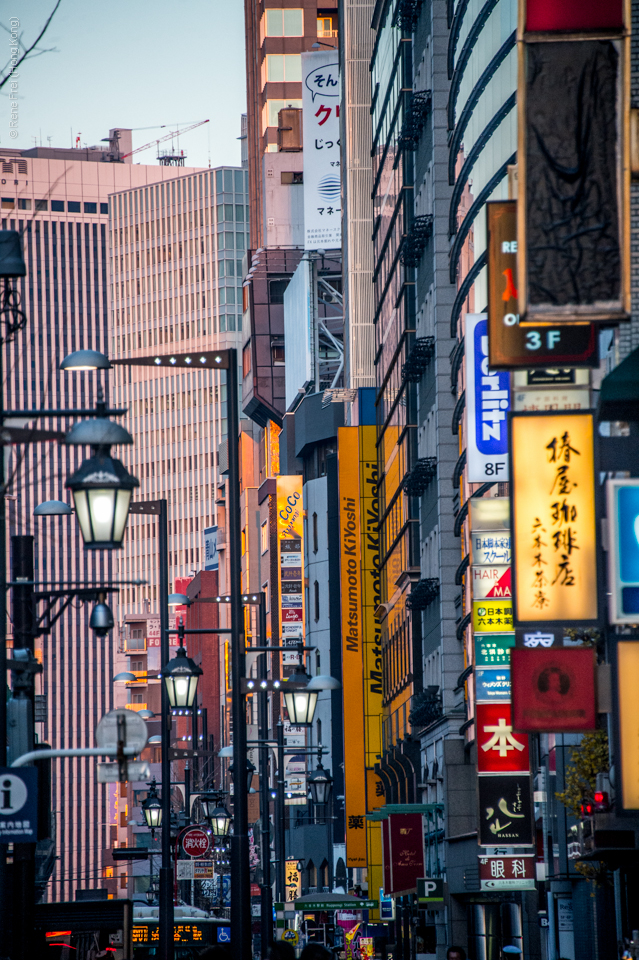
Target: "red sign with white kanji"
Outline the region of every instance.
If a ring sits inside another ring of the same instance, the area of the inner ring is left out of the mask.
[[[512,725],[511,703],[488,703],[475,705],[475,717],[478,773],[513,773],[528,772],[530,763],[529,754],[529,739],[526,734],[514,733]]]
[[[534,855],[502,856],[487,856],[479,855],[480,886],[482,891],[514,889],[535,889],[535,880],[536,872]]]
[[[210,845],[210,839],[206,832],[198,828],[194,827],[185,832],[182,838],[182,846],[185,853],[191,857],[202,857],[208,852]]]

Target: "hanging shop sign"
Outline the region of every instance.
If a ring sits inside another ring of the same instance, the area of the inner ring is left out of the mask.
[[[481,703],[476,704],[475,722],[477,749],[477,765],[479,773],[513,773],[528,772],[530,765],[528,737],[524,734],[514,732],[511,714],[511,703]]]
[[[637,678],[639,674],[639,642],[619,640],[616,645],[617,701],[617,754],[620,764],[621,807],[626,810],[639,810],[639,697],[637,693]]]
[[[504,565],[510,565],[512,559],[511,550],[511,539],[509,531],[472,531],[470,539],[471,543],[471,561],[472,565],[486,566],[491,564]]]
[[[359,444],[357,427],[343,427],[338,429],[338,460],[339,510],[341,549],[340,561],[344,728],[350,731],[345,741],[344,758],[346,844],[347,867],[365,868],[367,861],[366,832],[365,826],[366,806],[365,710],[362,678],[364,661],[362,611],[362,571]]]
[[[535,890],[535,854],[521,854],[517,856],[484,856],[479,854],[480,889],[484,891],[507,890]]]
[[[517,202],[513,200],[487,202],[488,247],[488,338],[490,365],[492,369],[506,369],[567,366],[596,366],[598,362],[598,339],[594,324],[574,324],[562,326],[520,326],[519,319],[517,267]]]
[[[613,624],[639,624],[639,479],[609,479],[606,484],[607,494],[608,536],[609,534],[608,557],[609,621]]]
[[[514,570],[514,597],[516,622],[526,624],[541,622],[596,622],[598,615],[593,414],[562,412],[555,414],[513,414],[511,419]]]
[[[283,645],[295,646],[304,640],[304,573],[303,560],[304,554],[303,539],[304,535],[302,489],[303,478],[297,475],[277,477],[276,484],[278,567],[278,583],[280,603],[280,628]],[[290,655],[294,658],[292,662],[296,664],[298,657],[297,652]]]
[[[510,666],[510,652],[515,644],[515,633],[496,634],[487,633],[475,636],[475,667],[491,667]]]
[[[517,94],[518,122],[518,298],[522,323],[570,324],[580,321],[616,322],[630,318],[629,173],[629,144],[624,124],[629,111],[626,70],[629,54],[629,23],[624,27],[620,2],[553,4],[532,0],[526,6],[524,30],[519,32],[521,51]]]
[[[473,602],[473,633],[491,633],[512,631],[513,625],[513,609],[511,600],[482,600]]]
[[[293,902],[301,896],[302,884],[302,879],[301,872],[298,868],[298,859],[286,860],[285,883],[285,899],[287,903]]]
[[[595,674],[595,652],[590,648],[576,647],[570,648],[555,647],[551,648],[515,648],[511,653],[512,693],[513,705],[513,725],[516,730],[535,732],[580,732],[594,729],[596,717]]]
[[[465,408],[466,428],[467,479],[472,482],[505,481],[509,480],[507,415],[510,408],[510,382],[508,373],[491,370],[489,366],[488,349],[488,323],[486,314],[466,314],[465,323],[466,404]]]
[[[473,600],[512,598],[511,583],[511,567],[504,565],[472,565],[470,572],[470,577],[472,588]]]
[[[470,510],[470,522],[471,530],[483,536],[485,533],[492,532],[496,535],[507,536],[510,532],[510,502],[508,497],[471,497],[469,502]],[[494,560],[488,562],[507,562]],[[478,559],[472,562],[480,563]]]
[[[505,701],[510,699],[511,693],[510,667],[497,668],[493,667],[488,668],[475,666],[475,699],[477,703],[489,703]]]
[[[417,899],[419,904],[429,907],[435,906],[439,904],[443,905],[444,897],[444,882],[443,878],[422,878],[417,880]]]
[[[479,818],[478,842],[482,846],[532,846],[534,842],[534,825],[531,792],[531,779],[529,775],[508,775],[478,776]]]
[[[381,823],[387,826],[383,833],[383,842],[382,847],[385,890],[388,895],[395,896],[416,892],[419,878],[423,878],[425,871],[425,859],[422,815],[417,813],[392,814]]]

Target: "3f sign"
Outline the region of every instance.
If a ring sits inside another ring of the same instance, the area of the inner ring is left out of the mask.
[[[532,351],[541,349],[543,345],[541,331],[530,331],[526,333],[526,348]],[[546,334],[546,347],[549,351],[554,349],[560,344],[561,338],[561,332],[558,330],[549,330]]]

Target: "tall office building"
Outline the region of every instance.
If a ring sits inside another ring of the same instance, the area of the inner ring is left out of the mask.
[[[98,375],[58,371],[60,360],[76,349],[89,348],[109,353],[109,195],[126,188],[144,188],[175,176],[169,167],[112,162],[114,130],[110,146],[76,150],[38,147],[30,150],[2,150],[2,229],[16,229],[22,233],[27,274],[20,287],[28,323],[6,350],[6,406],[12,409],[93,407]],[[88,628],[89,606],[72,604],[47,634],[38,639],[36,654],[45,668],[37,690],[47,697],[47,720],[35,726],[40,740],[57,747],[93,746],[96,722],[113,706],[113,641],[98,639]],[[84,550],[74,517],[33,518],[35,505],[53,497],[68,501],[65,482],[89,451],[44,443],[14,448],[10,463],[9,527],[12,534],[34,534],[36,581],[89,582],[111,580],[116,573],[110,556],[104,553],[89,554]],[[101,886],[102,850],[109,844],[106,788],[96,783],[95,759],[75,759],[52,762],[52,805],[57,859],[46,897],[53,900],[73,900],[76,889]],[[131,131],[120,131],[120,155],[130,150]],[[38,426],[67,429],[69,420],[34,422]],[[114,399],[112,374],[102,380],[108,400]]]

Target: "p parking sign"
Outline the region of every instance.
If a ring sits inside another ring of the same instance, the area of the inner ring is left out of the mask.
[[[443,905],[444,895],[444,880],[439,878],[422,878],[417,880],[417,892],[418,902],[427,904],[430,906],[435,906],[439,903]]]
[[[33,767],[23,767],[21,768],[0,768],[0,846],[12,843],[35,843],[37,839],[37,798],[38,770]]]

